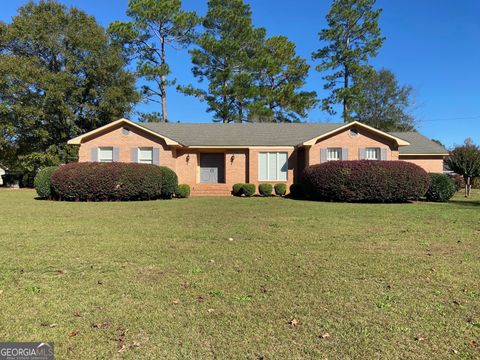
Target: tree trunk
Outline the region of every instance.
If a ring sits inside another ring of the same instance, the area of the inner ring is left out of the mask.
[[[469,197],[471,192],[471,177],[469,176],[466,177],[465,186],[465,197]]]
[[[161,87],[160,92],[161,92],[162,114],[162,120],[164,123],[168,122],[167,113],[167,99],[166,80],[166,76],[162,74],[161,79]],[[165,39],[163,36],[161,39],[161,62],[162,66],[165,65],[166,60],[165,47]]]
[[[348,105],[348,101],[347,96],[348,95],[344,94],[343,101],[343,119],[345,123],[349,122]],[[345,64],[344,69],[344,89],[348,89],[349,87],[349,75],[348,68]]]

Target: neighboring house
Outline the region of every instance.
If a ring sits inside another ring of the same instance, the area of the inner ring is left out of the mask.
[[[6,174],[7,168],[6,168],[0,164],[0,186],[1,186],[5,185],[3,183],[3,178],[2,176]]]
[[[79,146],[79,162],[95,161],[102,162],[114,161],[148,163],[167,166],[176,171],[180,183],[190,184],[193,195],[228,195],[234,183],[285,183],[289,185],[300,180],[303,169],[307,166],[333,160],[355,160],[360,159],[383,160],[403,160],[417,164],[429,172],[443,172],[443,158],[449,153],[444,147],[415,132],[387,133],[358,122],[346,123],[282,123],[217,124],[157,123],[135,123],[125,119],[120,119],[67,142]]]

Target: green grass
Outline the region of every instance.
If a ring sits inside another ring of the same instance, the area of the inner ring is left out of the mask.
[[[426,203],[378,205],[304,202],[275,198],[194,198],[185,200],[123,203],[71,203],[34,200],[34,191],[4,191],[0,192],[0,340],[5,341],[55,341],[57,359],[125,358],[130,359],[193,358],[308,359],[438,359],[449,358],[472,359],[480,357],[480,197],[466,200],[459,196],[449,204]]]

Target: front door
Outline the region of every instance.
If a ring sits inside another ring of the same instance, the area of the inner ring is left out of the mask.
[[[222,153],[201,153],[200,156],[200,183],[224,183],[224,159],[225,155]]]

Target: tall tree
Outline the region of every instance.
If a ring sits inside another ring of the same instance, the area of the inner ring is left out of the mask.
[[[309,92],[300,90],[304,85],[310,67],[305,60],[296,54],[295,45],[284,36],[276,36],[266,40],[258,50],[258,59],[257,63],[258,67],[255,71],[258,82],[256,83],[257,91],[257,100],[252,104],[249,117],[253,121],[264,121],[287,122],[297,121],[307,116],[307,111],[315,106],[318,102],[316,98],[316,92]]]
[[[171,72],[167,59],[167,45],[176,49],[186,47],[193,39],[199,20],[195,12],[186,12],[182,10],[181,0],[129,0],[127,14],[132,20],[128,22],[115,21],[110,25],[109,30],[116,42],[123,45],[127,56],[131,60],[136,59],[137,73],[149,82],[142,86],[142,93],[148,101],[161,102],[161,118],[163,122],[168,122],[167,107],[167,87],[175,84],[175,79],[167,79]],[[157,113],[144,116],[147,121],[157,119]]]
[[[41,1],[38,3],[30,2],[20,8],[10,24],[0,24],[0,133],[2,137],[0,144],[0,161],[12,169],[16,166],[19,158],[36,153],[36,162],[40,162],[39,157],[48,155],[47,150],[54,144],[60,154],[68,139],[103,125],[128,113],[139,97],[135,90],[135,77],[124,69],[125,63],[119,48],[111,45],[103,28],[96,22],[94,18],[75,8],[68,8],[54,1]]]
[[[346,123],[351,120],[351,102],[359,96],[360,90],[354,79],[358,79],[371,71],[368,62],[369,58],[376,56],[378,49],[382,46],[384,39],[381,35],[378,23],[381,9],[374,10],[375,0],[333,0],[331,8],[326,17],[329,28],[321,30],[319,34],[320,40],[327,44],[312,55],[313,59],[321,61],[316,70],[320,72],[329,72],[323,77],[326,82],[324,89],[330,91],[330,95],[322,101],[322,108],[334,115],[333,105],[341,103],[343,107],[343,119]]]
[[[364,123],[384,131],[411,131],[415,130],[415,119],[409,112],[412,106],[412,87],[407,85],[400,86],[396,78],[394,73],[389,70],[383,69],[377,71],[373,71],[368,75],[355,80],[360,89],[361,95],[353,101],[352,108],[355,113],[353,119]]]
[[[450,153],[449,157],[446,158],[445,163],[452,171],[464,177],[465,183],[465,197],[470,196],[473,178],[480,176],[480,147],[474,144],[471,139],[466,139],[464,145],[455,147]]]
[[[204,31],[196,41],[197,48],[190,51],[193,65],[192,73],[202,82],[208,80],[208,89],[194,88],[192,85],[178,88],[188,95],[195,96],[208,104],[208,111],[213,113],[214,121],[227,122],[241,122],[247,119],[247,108],[252,102],[255,96],[253,67],[258,48],[265,36],[265,30],[253,28],[250,7],[241,0],[208,0],[208,12],[203,20]]]

